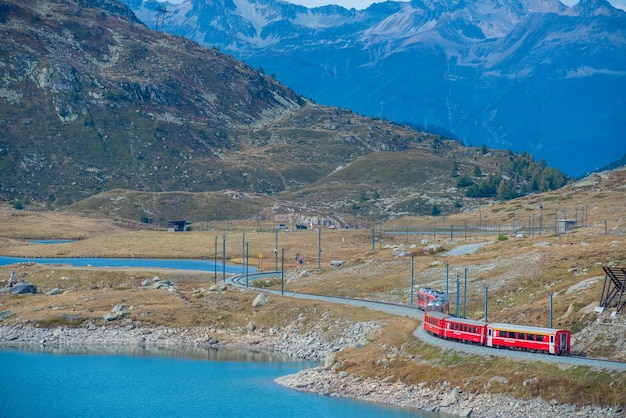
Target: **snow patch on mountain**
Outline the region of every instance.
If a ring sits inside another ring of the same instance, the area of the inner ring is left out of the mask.
[[[360,21],[362,15],[358,13],[340,14],[332,14],[330,15],[324,12],[322,8],[317,8],[315,9],[309,9],[305,12],[300,12],[291,20],[293,24],[308,28],[317,30],[338,27],[351,23],[355,23]]]
[[[261,3],[252,3],[246,0],[232,0],[236,7],[235,14],[241,17],[246,21],[250,22],[255,29],[257,34],[260,34],[265,26],[274,21],[280,20],[281,16],[273,9]]]
[[[425,14],[422,10],[407,6],[402,9],[401,12],[394,14],[383,20],[378,24],[368,29],[363,32],[362,40],[367,43],[374,43],[386,40],[396,40],[410,38],[417,34],[433,29],[436,25],[437,21],[433,19],[421,20]]]

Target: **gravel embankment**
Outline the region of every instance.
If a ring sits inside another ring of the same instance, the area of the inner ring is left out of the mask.
[[[337,373],[330,368],[319,367],[312,369],[307,369],[295,374],[278,378],[276,382],[293,389],[314,393],[325,396],[334,396],[388,404],[401,407],[407,407],[465,417],[510,418],[514,417],[537,418],[572,417],[604,418],[611,417],[624,417],[622,409],[603,408],[590,406],[579,409],[569,405],[560,404],[555,401],[547,402],[539,398],[524,401],[501,395],[464,393],[459,387],[451,387],[447,381],[435,387],[428,387],[425,383],[414,386],[396,382],[387,382],[376,379],[366,379],[341,372]]]

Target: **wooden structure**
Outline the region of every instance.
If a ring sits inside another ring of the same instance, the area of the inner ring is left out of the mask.
[[[626,268],[622,267],[621,268],[613,267],[602,267],[606,274],[600,302],[600,307],[607,309],[612,306],[615,306],[616,312],[620,312],[626,304]]]

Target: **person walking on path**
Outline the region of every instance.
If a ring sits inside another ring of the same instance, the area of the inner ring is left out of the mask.
[[[303,264],[304,263],[303,258],[300,254],[301,253],[297,253],[295,258],[296,262],[296,270],[301,272]]]

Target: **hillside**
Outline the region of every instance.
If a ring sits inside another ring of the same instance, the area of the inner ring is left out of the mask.
[[[0,4],[1,55],[0,126],[0,197],[20,208],[62,208],[71,205],[77,211],[164,222],[173,218],[216,219],[263,216],[304,210],[308,216],[327,216],[334,211],[369,218],[407,214],[453,213],[481,201],[506,199],[523,194],[560,187],[568,178],[527,154],[472,147],[388,121],[363,117],[345,109],[318,105],[298,95],[261,70],[254,69],[214,49],[207,49],[183,38],[151,30],[139,22],[126,7],[116,1],[14,0]],[[476,193],[467,193],[472,186],[481,189]]]

